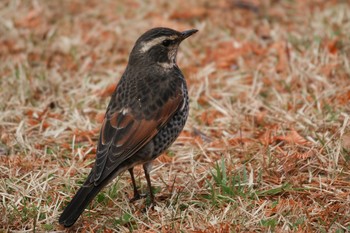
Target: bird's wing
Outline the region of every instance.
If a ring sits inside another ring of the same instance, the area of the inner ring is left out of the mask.
[[[100,133],[100,138],[99,140],[95,165],[93,169],[93,174],[90,174],[90,183],[99,184],[107,177],[124,161],[132,156],[152,139],[182,105],[184,100],[180,90],[174,93],[176,94],[169,98],[159,110],[154,113],[150,119],[142,119],[136,118],[131,109],[125,108],[118,111],[111,109],[108,111],[104,120]]]

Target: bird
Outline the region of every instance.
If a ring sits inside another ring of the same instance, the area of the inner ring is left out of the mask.
[[[136,165],[142,165],[147,183],[150,202],[154,204],[150,175],[152,167],[152,161],[162,154],[176,139],[183,129],[189,115],[189,97],[185,77],[176,62],[178,49],[181,42],[199,30],[195,29],[180,31],[164,27],[158,27],[149,30],[142,34],[136,41],[129,55],[128,63],[110,99],[101,128],[97,145],[95,162],[86,180],[65,208],[59,218],[59,223],[65,227],[69,227],[73,225],[88,205],[100,191],[116,177],[127,170],[130,173],[134,194],[130,201],[139,200],[142,196],[137,189],[133,170]]]

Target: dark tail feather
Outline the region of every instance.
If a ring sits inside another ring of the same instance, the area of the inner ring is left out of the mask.
[[[90,186],[81,187],[71,201],[66,207],[61,215],[59,219],[60,224],[66,226],[64,227],[69,227],[73,225],[87,206],[103,187],[103,185],[99,184],[98,186],[94,186],[93,184]]]

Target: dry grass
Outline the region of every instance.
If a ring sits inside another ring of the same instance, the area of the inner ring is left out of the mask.
[[[178,62],[187,77],[191,98],[191,111],[189,120],[181,136],[168,152],[156,161],[152,175],[158,204],[154,211],[141,212],[145,200],[130,205],[128,200],[132,193],[129,175],[123,175],[101,193],[77,222],[71,231],[145,232],[350,232],[350,103],[350,4],[346,1],[281,1],[205,1],[125,1],[82,1],[6,0],[0,2],[0,189],[0,232],[26,232],[63,231],[56,221],[62,209],[86,177],[94,160],[94,153],[99,129],[111,91],[125,68],[128,54],[138,36],[150,27],[167,26],[180,30],[194,28],[201,30],[181,46]],[[146,186],[142,171],[137,169],[138,183],[144,191]]]

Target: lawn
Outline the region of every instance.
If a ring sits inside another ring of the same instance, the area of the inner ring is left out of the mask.
[[[170,149],[155,161],[151,175],[157,204],[154,210],[146,208],[146,199],[129,204],[133,191],[129,174],[123,174],[102,191],[69,231],[74,232],[191,232],[199,233],[230,232],[350,232],[350,5],[349,1],[323,0],[221,0],[217,1],[201,0],[156,1],[126,0],[71,0],[50,1],[40,0],[2,0],[0,4],[0,210],[0,232],[57,232],[65,229],[57,223],[60,213],[87,176],[93,164],[100,127],[110,97],[127,64],[129,53],[138,37],[151,27],[164,26],[179,30],[196,28],[200,31],[181,44],[177,60],[187,80],[190,97],[190,115],[184,130]],[[144,193],[148,190],[141,166],[136,167],[137,184]]]

